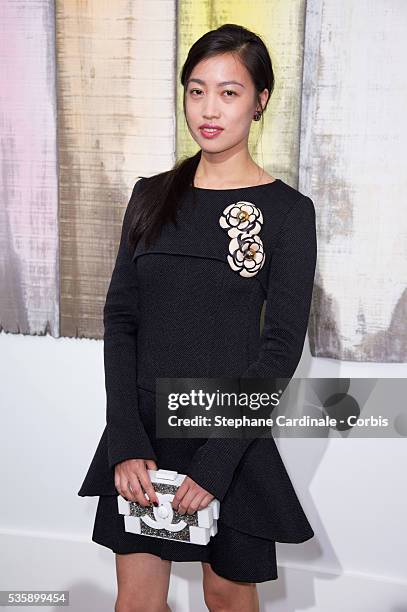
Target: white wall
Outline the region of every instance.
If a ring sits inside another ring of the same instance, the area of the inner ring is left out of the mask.
[[[0,435],[2,502],[0,509],[1,554],[0,559],[0,589],[54,589],[70,591],[70,609],[74,611],[103,612],[113,610],[116,590],[114,553],[92,542],[91,537],[97,498],[80,498],[77,494],[104,426],[105,406],[102,341],[15,335],[2,332],[0,336],[1,396],[1,425]],[[312,540],[302,544],[277,544],[279,579],[258,585],[262,610],[273,612],[305,610],[312,612],[334,612],[345,607],[353,612],[407,612],[407,532],[404,519],[407,503],[405,468],[407,464],[407,445],[403,439],[278,439],[277,441],[285,464],[316,534]],[[311,358],[307,342],[296,376],[329,377],[406,377],[407,364],[358,364]],[[200,563],[173,563],[169,600],[170,607],[178,612],[204,611]]]

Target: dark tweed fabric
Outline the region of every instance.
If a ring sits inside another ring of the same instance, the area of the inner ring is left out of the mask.
[[[125,239],[129,225],[131,205],[137,204],[138,187],[150,179],[142,178],[135,186],[124,217],[121,239],[104,310],[104,345],[106,396],[106,426],[78,495],[100,495],[93,539],[119,552],[135,552],[141,548],[177,560],[188,560],[198,547],[196,561],[207,554],[221,575],[237,580],[262,581],[276,577],[274,542],[302,542],[314,536],[273,439],[161,439],[155,437],[155,382],[157,377],[238,377],[243,390],[246,378],[292,377],[301,357],[308,322],[317,254],[315,212],[312,200],[282,181],[250,188],[219,190],[190,188],[177,215],[178,226],[167,224],[156,243],[148,248],[140,240],[133,255],[128,252]],[[125,533],[115,507],[114,464],[129,458],[155,458],[159,468],[172,469],[187,474],[221,501],[219,532],[206,547],[179,543]],[[227,259],[230,238],[218,222],[225,206],[240,200],[253,202],[263,213],[263,224],[259,235],[263,242],[266,258],[263,268],[253,278],[244,278],[230,268]],[[266,299],[264,326],[260,335],[260,314]],[[247,551],[245,556],[237,553],[240,547]]]

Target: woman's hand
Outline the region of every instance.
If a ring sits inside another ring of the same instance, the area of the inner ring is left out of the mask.
[[[195,511],[204,509],[214,498],[214,496],[204,489],[188,476],[186,477],[177,491],[172,501],[172,508],[182,514],[187,513],[192,515]]]
[[[138,502],[141,506],[146,507],[151,506],[151,502],[158,506],[159,501],[151,482],[147,469],[157,470],[157,466],[154,460],[136,459],[129,459],[115,465],[115,487],[122,497],[128,500]],[[145,498],[145,492],[149,496],[150,502]]]

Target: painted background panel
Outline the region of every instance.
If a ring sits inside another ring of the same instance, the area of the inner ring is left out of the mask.
[[[194,153],[198,147],[188,132],[182,109],[183,89],[178,78],[189,47],[201,34],[226,22],[241,23],[261,35],[271,52],[277,83],[265,116],[265,128],[259,145],[260,123],[253,123],[250,145],[254,159],[268,171],[313,197],[317,211],[319,253],[309,333],[312,355],[354,361],[407,362],[406,316],[407,312],[407,217],[404,203],[407,184],[404,155],[407,126],[404,110],[407,82],[403,61],[406,52],[407,4],[401,0],[383,0],[337,3],[333,0],[312,0],[282,1],[258,1],[255,10],[245,2],[169,0],[135,1],[59,0],[55,3],[39,0],[28,2],[6,0],[0,5],[2,78],[0,102],[2,174],[0,220],[0,329],[17,333],[102,338],[102,310],[118,244],[123,213],[136,177],[169,169],[177,158]]]
[[[407,126],[405,111],[407,80],[405,61],[407,50],[407,4],[401,0],[347,0],[339,4],[333,0],[309,0],[307,5],[300,172],[300,188],[313,197],[318,209],[318,264],[310,328],[311,351],[314,356],[358,361],[407,362],[407,220],[406,207],[407,175],[405,169]]]
[[[250,150],[255,161],[268,172],[286,181],[295,188],[298,183],[299,145],[304,25],[305,0],[295,0],[288,2],[284,0],[259,0],[254,5],[244,0],[221,0],[197,2],[190,0],[180,0],[178,14],[178,58],[177,81],[178,86],[177,109],[177,156],[192,155],[200,148],[190,135],[184,116],[182,104],[183,87],[179,83],[179,75],[191,45],[208,30],[214,29],[225,23],[241,24],[257,33],[264,41],[269,50],[272,61],[275,78],[275,87],[265,114],[263,134],[259,143],[261,122],[253,122],[249,140]]]
[[[1,183],[0,228],[0,330],[15,333],[38,335],[49,334],[57,337],[59,324],[59,282],[57,196],[55,72],[54,16],[54,3],[49,0],[23,1],[3,0],[0,4],[0,22],[1,26],[0,45],[1,81],[0,92]]]
[[[135,1],[57,0],[56,20],[58,76],[58,113],[60,202],[61,306],[61,334],[65,336],[101,338],[103,333],[102,311],[118,245],[124,210],[138,176],[152,174],[169,168],[174,162],[175,123],[174,119],[175,5],[173,1]]]

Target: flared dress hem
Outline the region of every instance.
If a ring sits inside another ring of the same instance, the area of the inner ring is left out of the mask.
[[[199,545],[150,536],[135,534],[125,531],[124,524],[124,517],[118,513],[117,504],[117,496],[100,496],[97,507],[92,537],[92,541],[110,549],[114,554],[149,553],[166,560],[177,562],[194,562],[198,561],[209,563],[214,572],[224,578],[235,581],[257,583],[278,579],[275,542],[243,533],[224,524],[220,519],[217,523],[218,531],[216,535],[211,537],[207,545]]]

